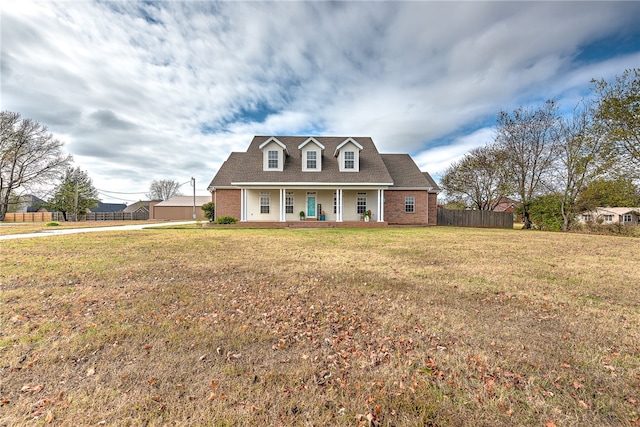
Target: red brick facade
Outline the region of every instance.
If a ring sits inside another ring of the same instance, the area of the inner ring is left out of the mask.
[[[388,190],[384,191],[385,203],[384,220],[390,224],[413,225],[424,225],[428,222],[429,225],[436,225],[437,216],[437,194],[429,194],[428,215],[427,214],[427,192],[418,190]],[[405,201],[405,197],[414,197],[415,201],[414,212],[406,212]]]
[[[224,216],[230,216],[240,220],[241,216],[241,193],[240,189],[219,189],[214,192],[215,212],[216,218]]]

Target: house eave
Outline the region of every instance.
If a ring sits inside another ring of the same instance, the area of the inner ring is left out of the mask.
[[[277,187],[279,188],[286,187],[290,188],[295,187],[367,187],[384,187],[388,188],[394,184],[391,182],[356,182],[352,183],[338,182],[232,182],[233,188],[246,187]]]

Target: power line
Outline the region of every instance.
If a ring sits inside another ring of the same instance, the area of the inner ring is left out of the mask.
[[[137,192],[120,192],[105,190],[100,189],[96,189],[97,191],[106,193],[121,194],[132,194],[130,195],[137,194],[145,194],[146,192],[147,191]]]

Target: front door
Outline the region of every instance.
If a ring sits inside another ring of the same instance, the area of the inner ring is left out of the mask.
[[[307,217],[315,217],[316,215],[316,197],[314,196],[308,196],[307,199]]]

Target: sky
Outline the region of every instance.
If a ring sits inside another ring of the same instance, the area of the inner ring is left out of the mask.
[[[197,195],[206,195],[209,182],[232,151],[245,151],[254,135],[370,136],[382,153],[410,153],[420,168],[438,178],[448,166],[473,148],[492,142],[498,113],[554,99],[567,111],[592,92],[592,78],[610,80],[627,69],[640,67],[640,2],[560,2],[304,1],[270,2],[230,1],[60,1],[0,0],[1,50],[0,108],[43,123],[73,157],[75,165],[88,173],[103,202],[128,203],[143,200],[152,180],[169,179],[182,183],[181,192],[192,195],[191,178],[195,178]]]

